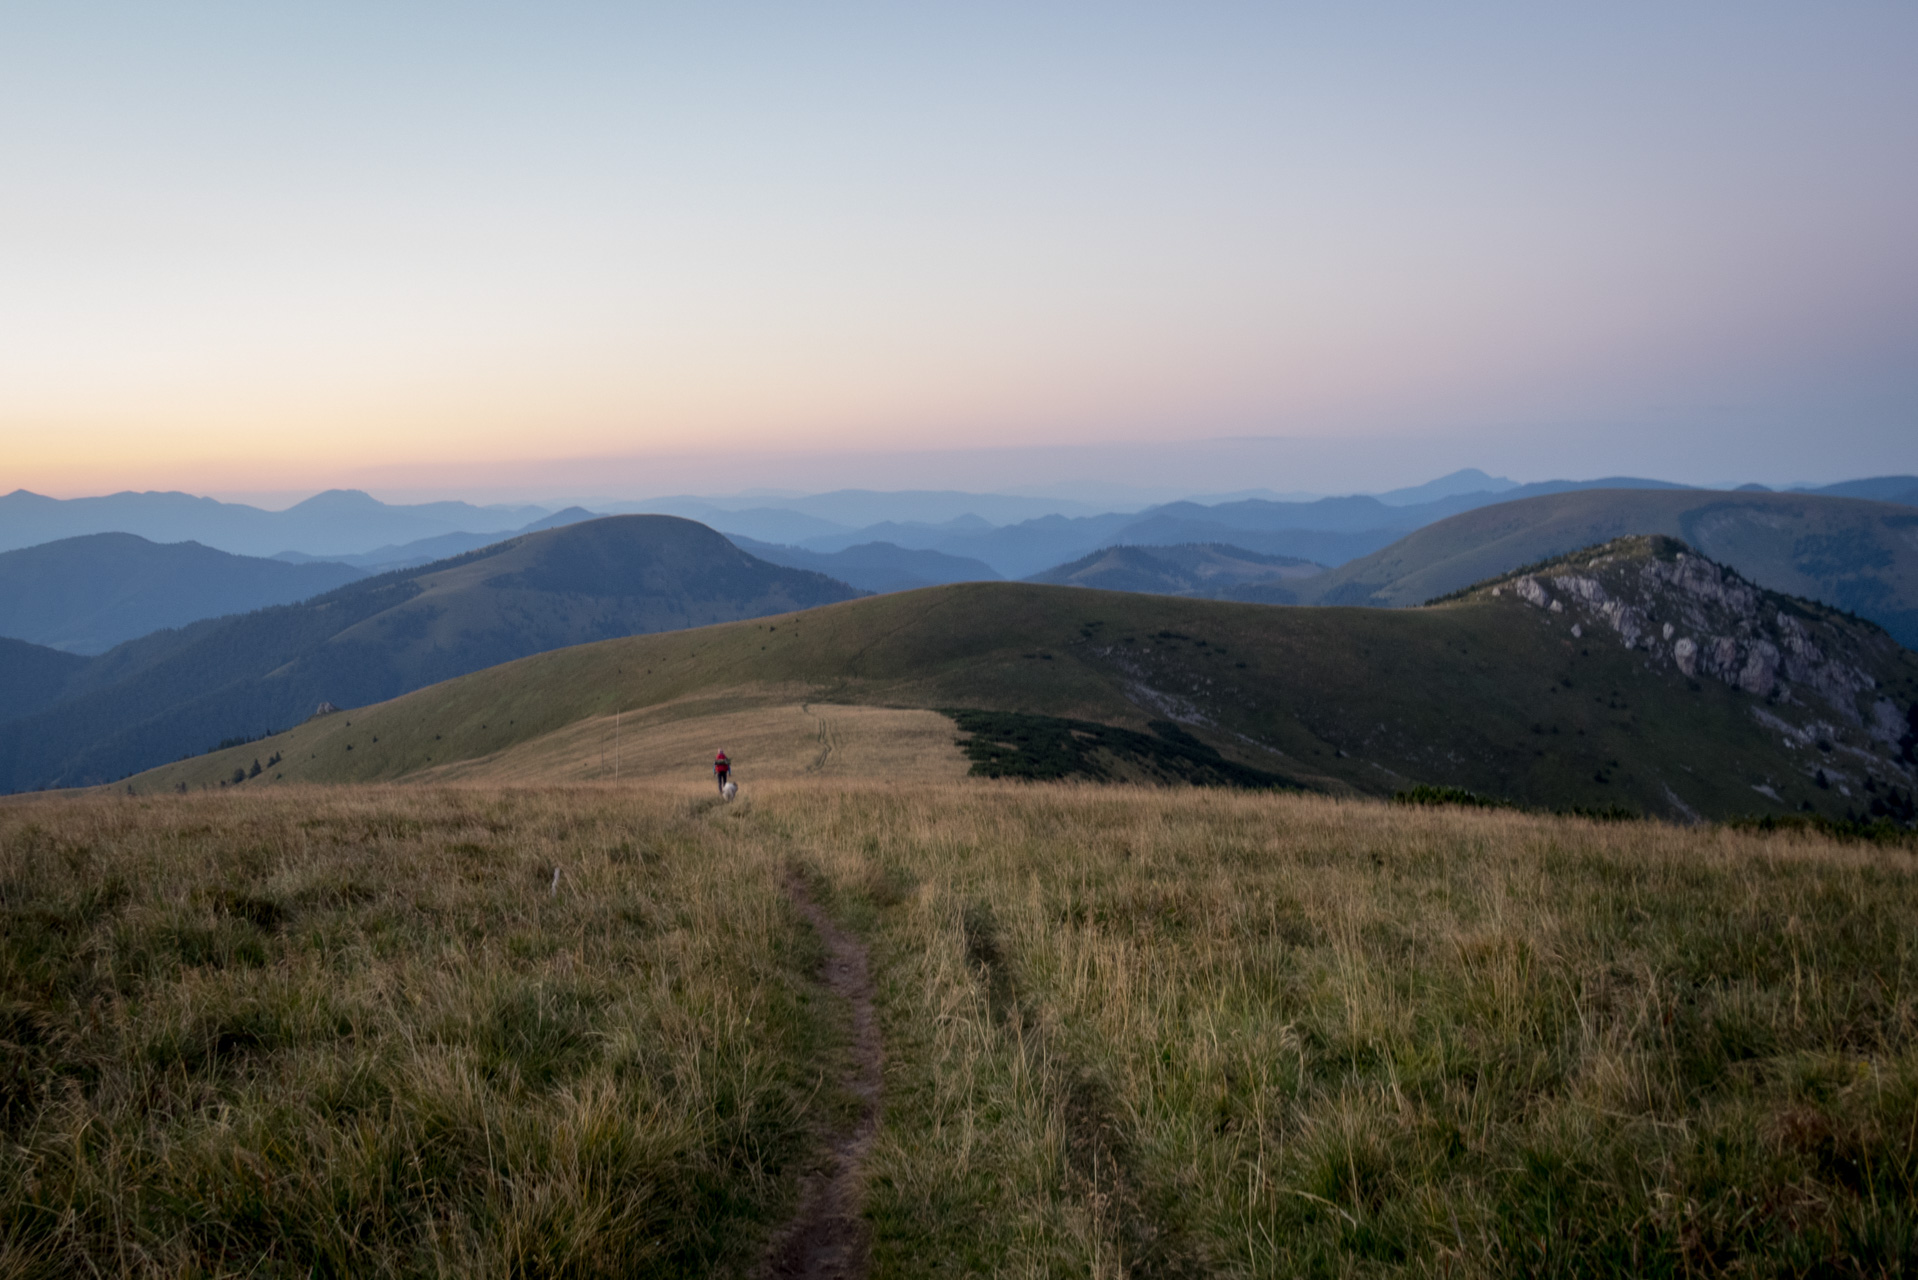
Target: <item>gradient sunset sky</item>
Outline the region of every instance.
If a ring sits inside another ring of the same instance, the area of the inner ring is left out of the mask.
[[[1523,478],[1620,473],[1781,484],[1918,468],[1918,4],[1898,3],[1609,5],[1143,5],[113,4],[9,6],[0,36],[0,486],[74,496],[131,487],[260,496],[355,484],[385,496],[611,496],[758,486],[1033,487],[1085,476],[1143,485],[1224,467],[1212,489],[1380,489],[1471,464]]]

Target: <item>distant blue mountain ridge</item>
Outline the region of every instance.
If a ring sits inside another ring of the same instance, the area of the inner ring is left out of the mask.
[[[1684,488],[1666,481],[1628,477],[1523,484],[1466,468],[1428,483],[1377,494],[1300,500],[1225,495],[1167,503],[1136,510],[1096,511],[1078,503],[1013,495],[933,491],[880,492],[857,489],[797,497],[714,499],[686,496],[553,510],[535,506],[478,506],[461,502],[386,504],[360,491],[332,490],[278,512],[179,493],[126,493],[61,501],[20,490],[0,498],[0,552],[93,533],[128,532],[158,543],[198,542],[207,548],[304,564],[327,560],[371,573],[416,566],[529,532],[616,512],[650,512],[691,518],[763,548],[785,548],[828,556],[885,543],[900,554],[928,552],[987,567],[999,577],[1025,577],[1117,543],[1159,546],[1220,542],[1265,554],[1299,557],[1332,567],[1372,553],[1437,520],[1495,503],[1574,490]],[[906,581],[963,571],[932,560],[884,562],[893,551],[867,550],[851,573],[868,581]],[[1888,475],[1801,491],[1918,505],[1918,477]]]
[[[982,561],[1007,578],[1023,578],[1116,544],[1167,546],[1200,543],[1228,544],[1264,554],[1299,557],[1332,567],[1374,552],[1428,523],[1493,503],[1582,489],[1681,489],[1687,486],[1652,479],[1610,477],[1589,481],[1553,481],[1521,485],[1486,477],[1496,488],[1453,493],[1424,501],[1390,503],[1373,496],[1330,497],[1309,502],[1284,502],[1250,499],[1207,505],[1192,501],[1169,503],[1136,512],[1074,516],[1051,514],[1009,525],[982,528],[976,523],[897,523],[803,538],[795,544],[801,549],[829,553],[874,541]],[[1475,471],[1446,477],[1420,490],[1455,488],[1484,474]],[[730,513],[715,512],[710,523],[727,534],[746,532],[730,526]],[[1386,497],[1418,496],[1419,490],[1401,490]]]
[[[338,562],[373,574],[415,567],[489,546],[508,538],[597,518],[598,514],[577,506],[569,507],[510,531],[483,533],[458,532],[437,535],[398,545],[381,546],[364,553],[320,557],[293,551],[281,552],[272,559],[297,564]]]
[[[234,554],[268,557],[289,549],[320,558],[364,552],[385,544],[398,544],[447,533],[508,533],[552,514],[551,509],[533,506],[480,506],[454,501],[401,505],[386,504],[358,490],[328,490],[279,512],[176,492],[130,492],[62,500],[19,490],[0,497],[0,552],[88,534],[114,532],[135,534],[156,543],[194,542]]]
[[[821,573],[864,591],[883,593],[958,582],[999,580],[1002,576],[983,561],[926,550],[910,550],[887,542],[872,542],[828,553],[763,543],[732,533],[728,538],[743,551],[774,564]]]
[[[1870,478],[1844,482],[1819,488],[1795,488],[1789,491],[1890,502],[1906,505],[1918,505],[1918,476],[1905,475]]]
[[[337,588],[365,576],[360,570],[330,561],[298,565],[267,559],[237,556],[192,542],[159,544],[129,533],[101,533],[75,537],[0,553],[0,635],[73,654],[98,655],[121,643],[164,628],[183,626],[202,619],[290,603]]]

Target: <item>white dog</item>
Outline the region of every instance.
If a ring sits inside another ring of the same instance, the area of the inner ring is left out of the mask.
[[[738,790],[737,784],[729,779],[723,786],[722,791],[725,800],[730,801],[734,799]]]

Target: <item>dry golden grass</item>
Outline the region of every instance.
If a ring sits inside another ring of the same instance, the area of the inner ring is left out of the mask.
[[[0,1275],[633,1275],[747,1269],[768,1226],[784,1213],[815,1119],[835,1098],[821,1083],[827,1028],[809,976],[818,946],[785,900],[778,862],[710,838],[709,800],[678,793],[362,789],[145,798],[48,798],[0,810]]]
[[[152,799],[50,798],[0,808],[6,1143],[0,1165],[0,1272],[610,1274],[745,1270],[788,1202],[814,1126],[838,1110],[837,1010],[811,977],[818,950],[779,887],[791,867],[870,945],[886,1049],[884,1117],[868,1171],[878,1275],[1897,1274],[1918,1265],[1918,878],[1911,852],[1811,838],[1208,791],[795,779],[757,781],[735,806],[709,804],[702,788],[277,790]]]
[[[710,772],[714,752],[723,748],[734,761],[734,778],[745,790],[764,782],[797,779],[885,778],[898,782],[955,782],[965,777],[970,764],[956,745],[957,733],[950,719],[933,711],[813,703],[752,705],[750,698],[665,705],[620,718],[596,716],[493,755],[425,771],[420,780],[529,785],[572,781],[650,783],[695,781]]]
[[[875,1161],[874,1207],[885,1269],[914,1274],[941,1257],[954,1269],[1028,1275],[1449,1273],[1454,1274],[1890,1273],[1914,1263],[1918,1165],[1918,878],[1910,852],[1662,826],[1421,810],[1293,797],[1079,788],[960,792],[801,791],[765,798],[874,941],[890,1049],[888,1120]]]
[[[527,734],[522,725],[545,713],[538,705],[517,707],[525,722],[500,716],[498,746],[478,719],[447,743],[439,741],[433,722],[413,714],[406,699],[315,719],[272,741],[229,748],[160,766],[119,785],[146,794],[225,788],[260,762],[262,773],[245,781],[242,789],[267,789],[276,785],[364,781],[449,782],[529,786],[599,782],[656,785],[707,779],[715,751],[723,747],[737,760],[736,775],[743,788],[774,779],[887,777],[898,781],[959,781],[969,770],[952,720],[933,711],[809,701],[803,686],[744,684],[720,696],[701,693],[629,710],[617,718],[609,711],[559,721],[553,728]]]

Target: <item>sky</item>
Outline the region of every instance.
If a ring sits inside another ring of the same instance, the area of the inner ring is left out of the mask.
[[[1918,469],[1918,9],[1909,3],[1602,5],[969,4],[965,5],[218,4],[10,5],[0,15],[0,488],[75,495],[152,487],[260,498],[352,484],[385,496],[525,500],[756,488],[1141,486],[1336,491],[1391,488],[1467,465],[1522,479],[1627,473],[1701,482],[1816,482]]]

